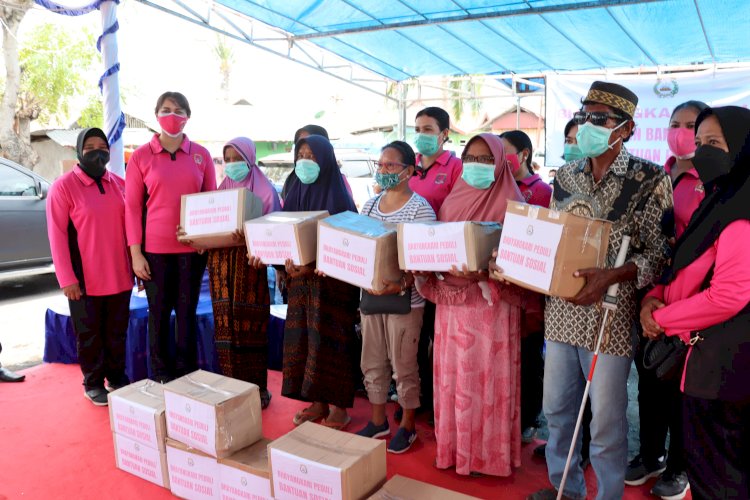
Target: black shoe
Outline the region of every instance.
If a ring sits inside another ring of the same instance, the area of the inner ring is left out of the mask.
[[[536,447],[533,451],[533,455],[537,457],[544,458],[546,458],[546,443],[545,443]]]
[[[266,409],[269,405],[271,401],[272,397],[272,396],[271,392],[267,390],[262,390],[260,393],[261,405],[261,409]]]
[[[5,368],[0,367],[0,381],[5,382],[23,382],[25,379],[25,375],[18,374]]]
[[[97,388],[85,389],[84,393],[86,398],[90,400],[94,405],[99,406],[107,406],[108,404],[107,391],[102,386]]]
[[[625,484],[631,486],[638,486],[643,484],[649,479],[660,475],[666,468],[664,457],[660,457],[656,463],[650,463],[643,460],[642,456],[639,453],[628,465],[625,477]]]
[[[367,425],[363,428],[356,432],[357,435],[370,438],[379,438],[388,436],[390,433],[389,425],[387,419],[382,425],[376,426],[372,421],[368,421]]]
[[[416,439],[417,435],[415,431],[410,431],[400,426],[399,429],[391,440],[387,448],[387,452],[395,454],[402,454],[408,450]]]
[[[126,378],[117,379],[114,381],[107,380],[106,386],[105,387],[107,391],[112,392],[127,386],[130,385],[130,381]]]
[[[555,488],[546,488],[538,491],[526,497],[526,500],[556,500],[558,492]],[[562,495],[562,500],[575,500],[574,498],[566,495]]]
[[[689,488],[688,478],[685,472],[680,472],[674,473],[668,470],[662,474],[653,487],[650,492],[654,495],[660,497],[664,500],[680,500],[684,498]]]

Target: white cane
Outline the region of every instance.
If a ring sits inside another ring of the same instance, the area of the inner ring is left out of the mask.
[[[593,358],[587,378],[582,400],[563,475],[557,494],[557,500],[561,500],[566,482],[574,451],[581,425],[586,403],[592,382],[593,376],[602,342],[607,326],[609,315],[617,310],[617,297],[619,290],[619,283],[615,283],[609,287],[603,301],[602,306],[604,313],[596,344]],[[618,253],[614,267],[616,268],[624,265],[630,242],[630,236],[624,234],[620,249]]]

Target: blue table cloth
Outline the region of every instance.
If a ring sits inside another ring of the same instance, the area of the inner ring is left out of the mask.
[[[126,341],[126,373],[131,381],[141,380],[150,376],[149,370],[147,330],[148,324],[148,304],[145,295],[134,289],[130,300],[130,316]],[[45,345],[43,358],[45,362],[78,363],[75,334],[66,301],[61,301],[55,307],[47,309],[45,320]],[[214,346],[214,320],[207,276],[206,272],[202,284],[197,312],[197,348],[199,369],[220,373],[217,356]],[[268,329],[269,339],[268,356],[268,368],[280,371],[282,364],[283,336],[286,313],[286,305],[276,305],[270,319]],[[276,283],[270,268],[269,277],[269,285]],[[171,331],[174,336],[174,314],[172,314]],[[270,290],[274,298],[275,287]]]

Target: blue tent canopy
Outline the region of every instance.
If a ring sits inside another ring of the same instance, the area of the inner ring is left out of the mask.
[[[580,71],[607,68],[663,67],[702,64],[750,62],[750,1],[744,0],[434,0],[216,0],[219,4],[285,32],[291,44],[305,40],[391,80],[398,81],[421,76],[479,74],[531,74],[549,71]]]

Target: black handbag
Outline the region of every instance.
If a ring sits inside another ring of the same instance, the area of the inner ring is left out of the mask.
[[[650,339],[645,346],[643,356],[643,365],[645,369],[655,371],[656,376],[663,381],[675,380],[681,373],[688,350],[688,346],[679,337],[662,335],[659,339]]]
[[[369,293],[365,290],[362,290],[362,295],[360,303],[360,313],[364,315],[381,314],[407,314],[411,312],[411,288],[407,288],[403,294],[375,295]],[[369,216],[374,208],[380,200],[381,194],[374,202],[366,215]]]
[[[403,295],[399,294],[381,295],[373,295],[362,289],[362,297],[360,303],[360,311],[362,315],[383,314],[407,314],[411,312],[411,290],[409,287]]]

